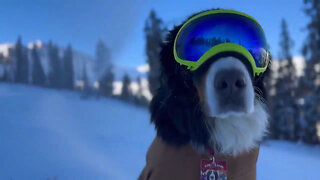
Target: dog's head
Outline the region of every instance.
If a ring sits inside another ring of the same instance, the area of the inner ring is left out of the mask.
[[[207,173],[207,180],[216,180],[220,177],[218,177],[218,173],[214,171],[210,170],[212,171],[209,170]]]
[[[157,135],[170,144],[179,145],[183,145],[191,142],[197,151],[204,151],[214,149],[222,153],[229,154],[235,154],[249,150],[256,145],[257,141],[261,140],[266,128],[267,122],[267,114],[263,107],[265,97],[265,93],[263,83],[264,74],[253,77],[251,66],[248,60],[240,54],[234,53],[221,53],[212,57],[203,64],[195,71],[188,70],[186,66],[181,65],[176,62],[174,58],[173,51],[174,40],[181,26],[176,26],[168,35],[165,42],[162,45],[162,49],[160,54],[161,70],[160,87],[154,96],[150,105],[151,119],[157,130]]]

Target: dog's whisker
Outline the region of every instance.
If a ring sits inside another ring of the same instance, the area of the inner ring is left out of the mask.
[[[259,88],[255,87],[254,87],[258,92],[259,93],[255,93],[255,97],[261,102],[264,104],[268,103],[267,102],[267,100],[262,96],[262,92]]]
[[[258,87],[257,86],[253,86],[254,90],[258,92],[259,94],[263,94],[262,90]]]

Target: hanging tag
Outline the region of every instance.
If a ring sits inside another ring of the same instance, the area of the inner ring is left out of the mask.
[[[209,159],[205,159],[201,160],[201,169],[200,180],[227,180],[227,165],[226,161],[222,160],[215,160],[213,156],[212,156],[210,160]]]

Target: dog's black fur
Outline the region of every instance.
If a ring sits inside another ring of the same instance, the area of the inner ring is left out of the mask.
[[[169,32],[166,38],[166,41],[162,43],[160,56],[161,66],[160,86],[153,98],[150,105],[151,118],[151,122],[153,122],[157,131],[157,135],[169,144],[179,146],[192,142],[202,146],[208,149],[210,148],[209,139],[209,130],[205,123],[207,116],[204,112],[196,86],[197,81],[201,81],[202,76],[209,66],[205,64],[210,64],[216,59],[223,56],[235,56],[240,59],[244,59],[240,55],[232,53],[219,54],[218,56],[213,57],[204,64],[195,72],[188,70],[186,66],[178,64],[174,59],[173,48],[174,40],[178,32],[182,25],[179,25]],[[252,77],[253,84],[255,87],[255,93],[266,99],[263,82],[263,74],[255,78]],[[252,71],[250,66],[245,60],[244,62],[247,66],[249,71]]]

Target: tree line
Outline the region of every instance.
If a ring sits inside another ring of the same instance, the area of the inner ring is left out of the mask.
[[[96,45],[95,57],[92,71],[94,74],[95,83],[99,85],[96,87],[89,81],[87,64],[85,62],[82,67],[80,80],[82,83],[82,87],[76,87],[75,82],[75,69],[74,63],[75,59],[74,52],[70,44],[65,48],[60,48],[51,41],[46,44],[39,46],[35,43],[29,48],[23,45],[21,36],[19,37],[13,47],[9,49],[9,56],[6,61],[3,54],[0,54],[0,64],[4,68],[4,72],[0,78],[1,81],[25,84],[49,88],[73,90],[79,90],[83,92],[81,96],[85,98],[94,96],[99,97],[111,97],[116,98],[134,103],[138,105],[147,105],[148,101],[141,90],[134,94],[131,88],[131,80],[129,75],[126,73],[122,80],[122,94],[118,95],[113,94],[114,86],[113,88],[114,79],[113,64],[110,50],[103,40],[99,39]],[[139,77],[137,83],[139,89],[142,89],[141,80]],[[46,62],[48,69],[46,73],[44,69]]]
[[[281,27],[280,41],[279,44],[281,48],[280,53],[280,57],[281,61],[286,60],[286,63],[281,63],[278,72],[271,72],[271,74],[276,73],[279,77],[270,77],[267,85],[268,89],[275,89],[274,93],[269,94],[270,103],[270,107],[272,114],[270,129],[270,137],[276,139],[283,139],[293,141],[302,141],[311,144],[319,144],[319,136],[316,134],[319,132],[320,124],[320,0],[304,0],[304,13],[309,17],[309,23],[305,26],[308,33],[308,35],[304,45],[303,43],[302,53],[306,61],[305,60],[306,65],[302,76],[298,77],[296,71],[293,60],[291,51],[294,45],[294,43],[290,36],[288,29],[288,26],[285,20],[282,20]],[[276,83],[271,83],[272,80]]]
[[[14,46],[14,47],[9,50],[10,61],[6,63],[11,63],[10,69],[6,68],[3,74],[2,81],[12,82],[17,83],[30,84],[38,86],[54,88],[61,89],[73,89],[74,78],[73,61],[73,54],[72,47],[69,45],[63,52],[62,58],[59,54],[59,47],[51,42],[48,43],[48,51],[49,71],[47,75],[45,72],[43,66],[41,62],[41,58],[39,54],[39,50],[36,44],[33,44],[31,50],[30,50],[22,44],[22,40],[19,36]]]

